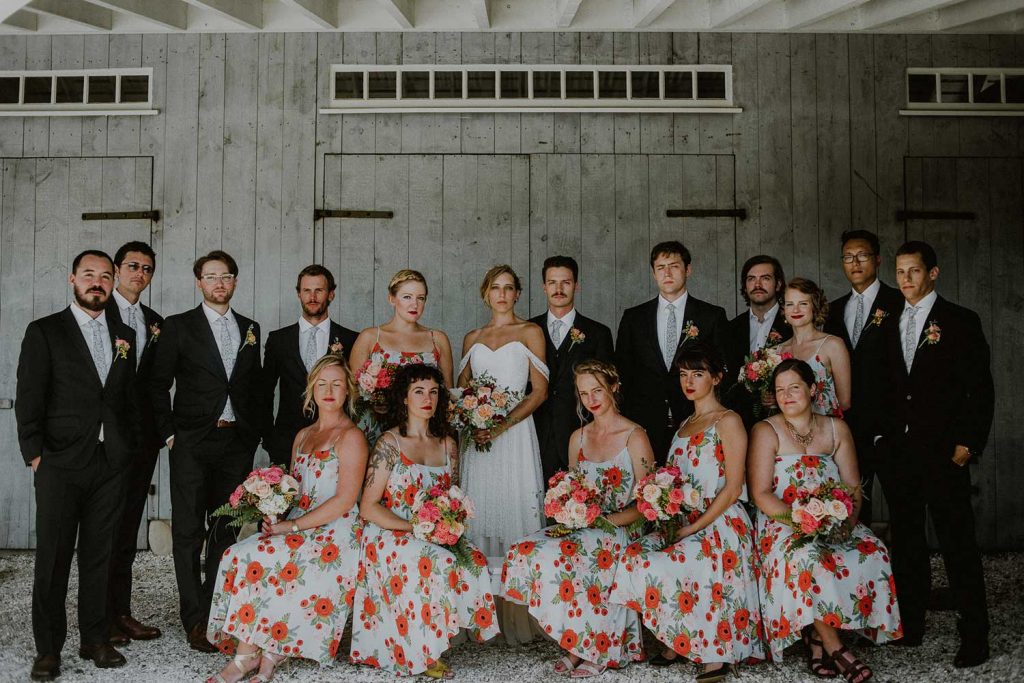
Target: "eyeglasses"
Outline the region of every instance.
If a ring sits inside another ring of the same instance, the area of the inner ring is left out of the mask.
[[[219,275],[209,274],[201,276],[202,281],[207,284],[215,284],[218,282],[225,284],[229,284],[233,282],[236,276],[234,274],[227,273]]]
[[[121,265],[127,268],[131,272],[137,272],[140,270],[147,275],[152,275],[155,271],[155,266],[141,264],[137,262],[128,262]]]
[[[851,264],[855,261],[859,263],[864,263],[874,258],[875,254],[871,253],[860,252],[856,254],[843,254],[842,259],[843,263]]]

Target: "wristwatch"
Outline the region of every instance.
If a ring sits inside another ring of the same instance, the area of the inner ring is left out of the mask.
[[[295,521],[292,521],[290,529],[292,533],[299,533],[300,529]]]

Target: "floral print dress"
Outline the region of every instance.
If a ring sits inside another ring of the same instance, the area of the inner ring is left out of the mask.
[[[385,530],[369,522],[365,524],[362,540],[362,556],[355,596],[356,612],[353,622],[351,662],[374,666],[399,675],[421,674],[450,648],[452,638],[464,627],[475,641],[482,642],[498,634],[492,583],[483,554],[474,549],[474,559],[481,570],[478,575],[456,565],[454,555],[443,547],[416,538],[409,532]],[[383,500],[387,508],[404,519],[410,519],[416,494],[437,484],[448,487],[452,484],[450,464],[434,467],[413,463],[402,452],[389,476]]]
[[[820,415],[838,417],[843,417],[843,412],[839,404],[833,376],[829,367],[825,365],[820,356],[820,349],[832,335],[827,335],[819,344],[813,356],[806,361],[814,372],[816,384],[816,392],[812,399],[812,411]]]
[[[761,597],[761,607],[766,639],[773,659],[781,662],[783,650],[799,638],[801,629],[818,619],[837,629],[856,630],[875,643],[884,643],[901,637],[902,631],[894,581],[887,548],[865,525],[857,523],[849,539],[841,543],[829,544],[811,542],[794,549],[793,544],[799,537],[793,527],[759,513],[757,525],[760,560],[756,567]],[[833,459],[835,448],[831,454],[780,453],[776,455],[773,484],[775,495],[788,504],[792,503],[799,487],[840,480],[838,468]],[[835,440],[835,423],[831,418],[832,432]],[[783,436],[775,429],[781,444]]]
[[[741,502],[737,501],[705,528],[664,549],[664,540],[660,533],[652,534],[627,547],[621,558],[610,600],[640,612],[645,625],[660,640],[680,655],[696,663],[737,662],[763,658],[759,604],[754,569],[754,540],[752,524]],[[678,467],[691,485],[702,492],[701,510],[690,515],[690,522],[697,519],[725,485],[725,454],[716,423],[691,436],[675,436],[670,452],[670,465]]]
[[[353,508],[330,523],[295,533],[266,537],[253,535],[226,550],[221,560],[207,628],[207,639],[230,652],[238,640],[277,654],[315,660],[323,665],[333,664],[351,607],[359,558],[358,507]],[[287,517],[291,520],[320,505],[336,494],[339,470],[339,456],[334,447],[308,454],[296,453],[292,474],[300,484],[300,501]]]
[[[598,666],[621,667],[643,658],[639,617],[634,611],[609,602],[609,595],[614,587],[616,560],[623,548],[637,537],[620,526],[614,534],[595,528],[578,530],[562,538],[549,538],[542,529],[513,544],[509,550],[502,571],[502,595],[508,600],[524,605],[548,635],[555,639],[564,650]],[[633,503],[635,478],[629,453],[626,447],[607,462],[592,462],[584,456],[582,431],[578,466],[592,484],[606,494],[604,515],[624,509]]]

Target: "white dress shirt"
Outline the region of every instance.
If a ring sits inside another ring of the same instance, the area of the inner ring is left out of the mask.
[[[132,327],[129,318],[133,318],[135,322],[134,326],[136,337],[135,341],[136,359],[137,364],[141,361],[142,351],[145,347],[148,332],[140,301],[132,304],[114,288],[113,295],[121,315],[122,320],[126,326]]]
[[[557,317],[548,309],[546,322],[549,335],[551,334],[552,323],[557,320],[561,322],[560,336],[559,343],[556,348],[560,347],[562,342],[564,342],[573,326],[575,320],[576,314],[575,308],[573,308],[561,318]]]
[[[305,354],[309,336],[314,326],[318,330],[316,340],[316,360],[318,360],[327,354],[330,342],[330,330],[331,322],[330,317],[326,318],[315,326],[308,322],[304,317],[300,317],[298,322],[299,328],[299,350],[300,358],[305,359]]]
[[[211,328],[216,346],[219,354],[220,352],[220,342],[222,326],[219,320],[222,316],[203,302],[202,309],[206,317]],[[236,352],[236,363],[237,361],[237,353],[241,347],[241,336],[237,322],[230,307],[224,315],[228,320],[227,328]],[[226,417],[234,414],[230,408],[231,404],[229,396],[220,419],[227,419]],[[227,368],[225,369],[227,375]]]
[[[668,350],[665,348],[668,317],[666,308],[670,303],[675,307],[676,327],[676,333],[677,344],[683,341],[681,336],[684,323],[684,314],[688,298],[688,292],[684,292],[680,297],[671,303],[660,294],[658,298],[657,323],[658,343],[663,357],[675,354],[675,349]]]
[[[914,318],[916,337],[919,338],[922,332],[929,324],[928,317],[937,299],[937,292],[934,290],[921,299],[917,305],[917,310]],[[900,338],[900,348],[903,349],[903,342],[906,334],[907,320],[905,315],[901,312],[899,324]],[[916,342],[911,356],[915,356],[919,346]],[[904,312],[912,305],[905,301]]]
[[[769,335],[779,310],[779,306],[777,302],[764,316],[763,320],[759,320],[756,315],[751,309],[749,312],[749,352],[752,353],[765,347]]]
[[[861,335],[872,320],[872,307],[875,300],[880,289],[880,280],[877,279],[862,292],[864,303],[864,318],[862,324]],[[853,288],[851,296],[846,305],[844,312],[844,321],[848,336],[852,341],[856,314],[858,292]]]
[[[108,374],[113,360],[113,350],[108,328],[105,311],[101,312],[95,319],[74,301],[70,307],[86,343],[87,348],[91,350],[93,346],[93,335],[88,326],[95,320],[102,326],[102,336],[105,348],[104,352],[107,360]],[[98,439],[101,443],[104,439],[104,429],[102,423]],[[97,374],[101,374],[97,366]]]

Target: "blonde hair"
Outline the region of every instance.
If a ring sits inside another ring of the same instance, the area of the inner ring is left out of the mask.
[[[425,277],[418,271],[410,269],[402,269],[395,273],[390,280],[388,286],[389,295],[395,296],[402,285],[408,282],[418,282],[424,285],[425,293],[428,293],[428,287]]]
[[[318,360],[314,365],[307,376],[306,386],[303,395],[303,413],[312,419],[316,413],[316,404],[314,398],[314,388],[319,376],[326,368],[334,366],[340,367],[345,373],[345,381],[347,394],[343,409],[346,415],[350,417],[354,414],[355,402],[358,396],[358,391],[354,377],[344,356],[339,353],[329,353]]]
[[[480,295],[482,300],[487,304],[487,294],[490,288],[498,277],[504,274],[508,274],[512,277],[515,289],[518,294],[522,291],[521,281],[519,277],[510,265],[502,264],[491,267],[486,273],[480,288]]]
[[[602,387],[612,395],[616,409],[620,411],[621,391],[621,385],[619,372],[613,364],[601,360],[591,359],[578,364],[573,368],[574,382],[582,375],[592,375]],[[577,414],[580,420],[584,420],[583,406],[576,391],[576,404]]]

